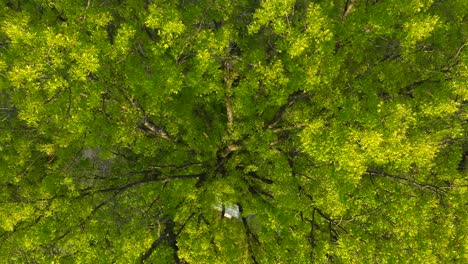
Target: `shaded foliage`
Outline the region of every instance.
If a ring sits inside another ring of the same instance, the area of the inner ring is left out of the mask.
[[[468,92],[467,1],[400,0],[384,1],[310,1],[306,0],[218,1],[141,1],[1,0],[0,11],[0,259],[6,263],[134,263],[400,263],[463,263],[467,261],[467,111]],[[226,218],[224,208],[236,205],[240,217]]]

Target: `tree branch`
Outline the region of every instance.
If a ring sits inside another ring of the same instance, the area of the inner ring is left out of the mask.
[[[287,102],[279,108],[272,119],[264,126],[264,130],[268,129],[272,129],[282,118],[286,111],[288,109],[298,100],[309,96],[310,95],[305,92],[300,90],[293,93],[289,95]]]
[[[182,262],[181,261],[178,256],[178,248],[176,238],[177,238],[175,233],[174,232],[175,223],[174,222],[169,216],[165,216],[166,220],[166,225],[164,230],[162,234],[153,242],[151,246],[145,253],[141,255],[140,260],[141,263],[145,262],[153,253],[160,244],[164,241],[166,241],[171,248],[173,248],[174,252],[173,256],[174,260],[174,263],[178,264]]]
[[[251,241],[250,242],[249,238],[253,238],[256,243],[259,244],[260,244],[260,242],[256,234],[255,234],[251,231],[247,221],[246,217],[243,216],[243,208],[241,204],[239,202],[237,205],[239,209],[239,211],[242,221],[248,241],[247,240],[249,254],[254,264],[258,264],[258,262],[253,251],[253,249]]]
[[[170,136],[168,132],[163,129],[152,122],[149,118],[145,110],[142,106],[137,99],[130,97],[123,89],[119,88],[119,89],[127,100],[132,106],[143,114],[143,120],[141,124],[143,130],[144,130],[151,133],[161,137],[167,140],[170,140]]]
[[[406,86],[401,89],[403,91],[412,98],[413,98],[413,88],[414,88],[420,85],[428,83],[440,83],[441,81],[442,80],[437,80],[426,79],[422,80],[416,81]],[[449,80],[451,79],[447,79],[445,80]]]
[[[133,182],[120,186],[112,187],[103,189],[93,190],[90,188],[86,188],[79,190],[81,192],[78,198],[82,198],[91,194],[95,193],[118,192],[124,191],[130,188],[138,186],[143,184],[155,182],[160,182],[165,183],[174,180],[180,180],[191,179],[202,178],[206,176],[206,173],[198,173],[200,174],[177,175],[168,176],[162,177],[157,177],[161,174],[157,174],[154,176],[149,178],[147,177],[141,180]],[[154,172],[152,171],[142,171],[138,172],[134,172],[135,175],[141,173],[146,174],[149,176],[148,172]],[[120,178],[115,178],[118,179]]]
[[[192,213],[187,219],[177,232],[175,236],[178,237],[179,237],[180,234],[183,230],[187,224],[193,217],[195,214],[196,213]]]
[[[102,193],[116,191],[123,191],[132,187],[138,186],[142,184],[156,182],[163,182],[163,183],[174,180],[187,179],[194,179],[198,178],[203,177],[207,174],[205,173],[199,173],[201,174],[185,175],[177,175],[165,177],[161,177],[145,179],[127,184],[122,186],[103,189],[101,189],[94,192]]]
[[[169,134],[163,129],[154,124],[147,116],[145,116],[142,123],[142,126],[144,130],[156,135],[157,135],[167,140],[171,139],[170,138]]]
[[[164,237],[165,236],[161,235],[153,242],[151,246],[140,258],[140,262],[142,263],[148,259],[154,251],[164,239]]]
[[[254,172],[250,172],[246,174],[251,177],[259,180],[265,183],[269,184],[273,184],[274,182],[273,180],[259,176],[258,175],[258,174]]]
[[[409,184],[420,188],[427,189],[439,195],[444,195],[445,193],[443,192],[446,192],[437,186],[425,183],[422,183],[406,178],[381,172],[371,171],[367,171],[366,173],[370,175],[375,175],[384,177],[389,178],[395,180],[408,182]]]
[[[346,19],[346,18],[350,13],[352,9],[354,4],[354,0],[346,0],[344,10],[342,16],[342,20]]]
[[[123,192],[123,190],[122,190],[115,193],[112,196],[98,204],[98,205],[94,207],[90,214],[88,214],[88,216],[80,221],[77,225],[74,225],[69,228],[61,235],[53,239],[52,243],[54,243],[62,239],[70,233],[74,228],[84,225],[99,209],[106,205],[112,200],[116,198],[117,196]]]
[[[468,43],[464,43],[457,51],[456,53],[451,60],[452,62],[452,63],[448,65],[446,70],[444,70],[444,72],[448,72],[454,67],[458,64],[459,64],[460,60],[458,59],[462,51]]]
[[[225,61],[223,66],[227,74],[224,77],[224,81],[226,85],[225,106],[226,107],[227,121],[228,132],[230,132],[232,129],[234,119],[233,115],[231,99],[231,90],[232,86],[235,76],[233,66],[231,62],[229,61]]]
[[[233,113],[232,108],[231,99],[230,95],[227,94],[225,100],[226,109],[227,115],[227,126],[229,131],[232,130],[234,118],[233,117]],[[227,92],[227,93],[231,91],[230,90],[228,87]]]

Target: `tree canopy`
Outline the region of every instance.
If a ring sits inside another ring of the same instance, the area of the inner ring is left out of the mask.
[[[468,0],[149,0],[0,0],[0,259],[2,263],[466,263],[468,259],[468,125]]]

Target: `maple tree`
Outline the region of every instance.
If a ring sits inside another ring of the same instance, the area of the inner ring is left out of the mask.
[[[467,127],[468,77],[468,2],[464,0],[367,0],[322,1],[298,0],[227,1],[195,0],[104,1],[0,0],[0,260],[7,263],[131,263],[135,262],[158,263],[462,263],[468,261],[467,169],[468,143]]]

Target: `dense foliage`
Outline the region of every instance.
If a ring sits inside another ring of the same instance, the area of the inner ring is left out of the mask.
[[[468,259],[467,127],[468,77],[468,0],[145,0],[0,0],[0,262],[5,263],[350,263],[467,263]],[[229,219],[227,209],[239,212]]]

